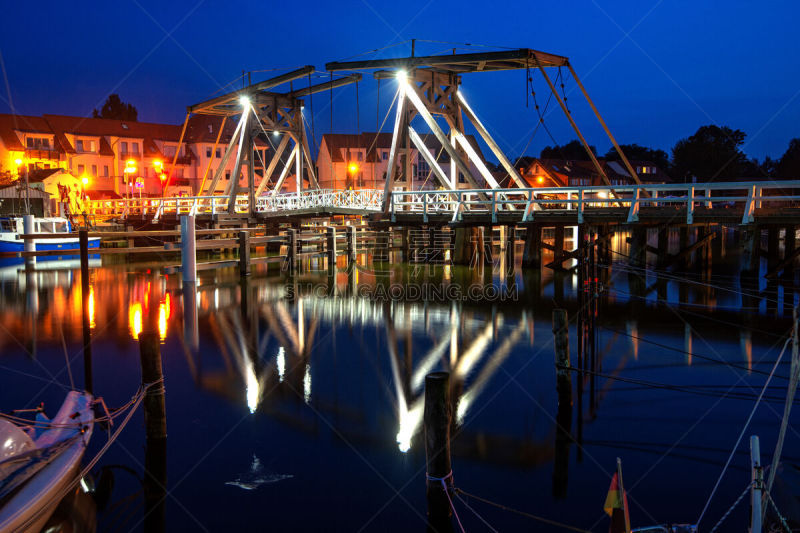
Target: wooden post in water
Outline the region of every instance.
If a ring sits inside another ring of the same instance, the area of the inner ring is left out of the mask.
[[[773,270],[780,260],[779,247],[779,228],[774,226],[768,228],[767,257],[767,272],[771,272]]]
[[[530,268],[541,269],[542,263],[542,227],[538,224],[527,225],[526,232],[526,236],[523,254],[522,264],[523,268]]]
[[[514,269],[516,258],[516,228],[513,224],[506,227],[506,236],[507,240],[506,247],[507,271],[513,271]]]
[[[139,335],[140,355],[140,360],[143,384],[158,383],[149,387],[143,401],[146,431],[147,437],[163,439],[167,437],[166,426],[165,397],[164,393],[162,364],[158,332],[152,331],[144,331]]]
[[[81,229],[79,232],[79,242],[81,273],[82,317],[83,341],[84,385],[85,390],[91,393],[93,392],[91,341],[89,304],[90,291],[89,282],[88,247],[88,229]]]
[[[157,383],[147,389],[143,402],[146,438],[145,463],[145,472],[143,486],[145,506],[144,531],[164,531],[166,488],[166,416],[162,366],[158,333],[154,331],[144,331],[139,335],[140,353],[140,360],[143,384]]]
[[[337,253],[336,230],[333,226],[326,228],[326,249],[328,261],[328,270],[335,272],[337,259]]]
[[[297,230],[293,228],[287,229],[287,252],[286,259],[288,263],[288,268],[290,272],[294,272],[297,265],[297,254],[298,250],[297,241]]]
[[[568,318],[567,311],[563,309],[554,309],[552,314],[555,360],[557,381],[558,409],[556,419],[555,452],[552,485],[553,498],[562,499],[566,498],[567,492],[569,453],[569,445],[572,439],[571,435],[572,413],[572,385],[570,371],[569,337],[568,332]]]
[[[181,228],[181,262],[182,278],[184,283],[196,283],[197,278],[196,271],[196,252],[195,229],[195,221],[193,215],[183,215],[180,220]]]
[[[238,236],[239,246],[239,268],[241,277],[245,277],[251,275],[250,247],[249,231],[240,231]]]
[[[630,262],[632,266],[642,267],[646,265],[647,228],[645,227],[637,225],[631,228],[630,255]]]
[[[26,234],[31,234],[35,232],[34,227],[34,215],[23,215],[23,232]],[[34,239],[26,239],[24,242],[24,252],[34,252],[36,248]],[[25,262],[26,266],[33,266],[36,262],[36,256],[27,256]]]
[[[446,490],[450,490],[453,484],[450,448],[450,433],[451,417],[449,372],[435,372],[427,375],[425,379],[424,420],[424,430],[427,474],[426,493],[428,505],[428,520],[429,530],[440,532],[452,531],[451,511]]]
[[[763,477],[763,470],[760,459],[760,453],[759,436],[753,435],[750,439],[751,462],[752,472],[751,499],[751,518],[750,533],[762,533],[762,505]]]
[[[357,235],[355,226],[348,226],[346,231],[347,241],[347,250],[348,264],[357,262]]]

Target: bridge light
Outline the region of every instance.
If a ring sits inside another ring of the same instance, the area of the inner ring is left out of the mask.
[[[398,70],[396,74],[396,78],[400,81],[406,81],[407,77],[407,72],[404,70]]]
[[[154,161],[153,162],[153,166],[159,170],[163,168],[163,162],[160,160],[156,160]]]
[[[359,171],[359,167],[356,163],[352,162],[354,163],[350,163],[348,167],[348,171],[352,174],[354,174]]]
[[[539,184],[543,184],[544,182],[544,178],[543,176],[539,176],[537,177],[537,181]]]
[[[84,187],[87,185],[88,185],[89,181],[88,177],[85,175],[83,176],[82,176],[81,180]]]
[[[239,99],[239,103],[244,107],[247,107],[250,103],[250,98],[246,95],[241,95]]]
[[[21,158],[17,158],[14,160],[14,164],[15,162],[16,166],[18,166],[22,165],[23,162]]]
[[[159,176],[160,179],[162,183],[166,181],[167,177],[166,173],[161,172]]]

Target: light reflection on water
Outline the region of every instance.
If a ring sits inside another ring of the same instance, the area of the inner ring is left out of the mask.
[[[182,287],[179,279],[126,266],[93,270],[89,296],[100,392],[117,406],[138,381],[136,340],[144,330],[156,330],[163,342],[170,438],[189,459],[203,454],[243,415],[254,424],[220,445],[229,456],[199,467],[203,479],[214,485],[213,469],[227,469],[227,481],[247,467],[232,466],[233,456],[251,457],[255,446],[265,447],[291,462],[292,451],[310,442],[327,463],[318,476],[347,477],[351,474],[337,448],[318,436],[320,415],[362,454],[378,454],[387,472],[408,462],[411,476],[425,462],[422,429],[425,375],[436,370],[450,371],[453,381],[454,459],[460,480],[498,492],[506,504],[514,503],[513,487],[548,484],[551,476],[568,479],[570,491],[551,498],[540,489],[541,513],[566,508],[587,528],[601,509],[587,502],[602,499],[608,483],[594,461],[612,469],[616,455],[623,455],[634,480],[651,465],[654,442],[665,449],[694,422],[676,423],[670,417],[702,408],[699,403],[687,409],[682,396],[631,390],[610,381],[599,381],[592,397],[588,379],[579,397],[577,378],[569,414],[574,439],[558,440],[555,418],[558,404],[552,359],[550,312],[555,301],[574,312],[576,279],[546,270],[536,275],[514,273],[490,276],[481,270],[429,267],[376,272],[363,268],[329,277],[323,272],[305,272],[293,278],[257,270],[249,281],[240,282],[233,269],[203,275],[197,288]],[[632,299],[624,271],[608,281],[607,305],[600,320],[623,335],[605,332],[597,344],[603,351],[601,371],[661,382],[727,384],[737,375],[691,356],[716,352],[723,358],[757,370],[773,339],[759,330],[779,331],[785,324],[785,307],[764,303],[755,305],[774,314],[743,319],[733,309],[743,304],[740,294],[672,282],[661,292],[677,310],[690,303],[684,324],[672,310],[659,309],[658,292]],[[9,337],[28,338],[35,327],[40,361],[57,369],[64,356],[54,346],[62,324],[72,347],[80,340],[80,273],[69,270],[17,277],[3,284],[3,364],[32,374],[38,370],[32,360],[17,357]],[[381,301],[362,297],[354,287],[393,283],[501,283],[517,287],[516,302]],[[743,403],[725,402],[708,417],[717,434],[697,436],[690,444],[723,450],[729,445],[728,428],[735,433]],[[690,447],[663,463],[679,470],[698,458],[708,461],[696,471],[696,487],[687,490],[699,502],[715,472],[719,454],[692,452]],[[635,497],[664,515],[671,507],[646,496],[660,485],[673,486],[668,472],[646,478]],[[13,401],[27,401],[34,389],[29,386],[3,393],[1,409],[11,409]],[[237,507],[236,495],[214,494],[219,503],[252,520],[258,510]],[[182,494],[181,501],[204,518],[205,498]],[[300,462],[273,470],[294,474],[294,479],[312,479]],[[515,506],[535,512],[537,500],[525,492]],[[132,425],[121,443],[132,450],[140,436]],[[563,452],[570,458],[567,471],[555,471],[555,456]],[[400,509],[398,527],[413,526],[414,514]],[[653,340],[678,349],[678,358],[653,348]],[[384,500],[373,502],[365,495],[363,513],[368,516]],[[216,437],[202,445],[194,424]],[[169,468],[181,474],[182,459],[170,456]],[[358,485],[374,483],[369,474],[357,474]],[[107,381],[124,383],[116,398]],[[719,312],[709,316],[699,302],[715,307]],[[180,509],[172,509],[169,520],[176,523]],[[129,462],[123,453],[107,460]],[[424,514],[424,500],[411,498]],[[727,326],[707,317],[736,323]],[[201,414],[182,419],[197,408]]]

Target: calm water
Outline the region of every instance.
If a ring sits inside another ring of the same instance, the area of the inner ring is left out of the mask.
[[[634,525],[696,521],[788,332],[795,295],[781,288],[740,288],[734,256],[723,257],[726,247],[715,248],[716,263],[710,276],[692,272],[658,284],[653,274],[646,275],[647,294],[632,296],[640,274],[621,264],[601,268],[605,287],[598,318],[598,378],[573,376],[571,406],[559,408],[553,353],[551,311],[557,302],[575,313],[578,281],[572,274],[506,272],[504,263],[490,270],[428,266],[362,267],[348,274],[343,264],[334,277],[314,263],[292,278],[274,267],[258,269],[242,284],[235,268],[201,272],[197,289],[183,289],[179,275],[166,275],[157,263],[105,265],[92,270],[89,296],[95,393],[113,407],[127,403],[141,382],[137,337],[143,329],[157,329],[162,340],[167,409],[166,498],[162,509],[144,501],[164,495],[143,486],[145,465],[158,464],[159,452],[146,446],[140,410],[95,468],[93,478],[102,497],[98,507],[90,499],[63,506],[62,513],[79,512],[100,531],[320,531],[421,531],[425,529],[424,444],[421,435],[423,381],[427,371],[451,371],[454,407],[453,466],[456,485],[468,492],[529,513],[591,531],[608,530],[602,507],[617,457],[621,457]],[[28,274],[20,264],[2,266],[0,301],[0,409],[4,412],[44,402],[50,415],[56,411],[70,383],[65,350],[76,386],[83,383],[80,273],[76,264],[47,262]],[[747,434],[759,434],[765,463],[769,461],[777,435],[787,380],[775,378]],[[708,530],[745,487],[750,478],[746,440],[741,446],[703,523]],[[490,525],[501,530],[564,531],[469,499],[469,503]],[[745,500],[722,530],[744,531],[749,517]],[[488,530],[468,508],[455,502],[466,531]],[[797,460],[798,433],[792,425],[783,454]],[[91,444],[90,457],[105,443],[105,432],[98,429]],[[574,322],[570,334],[573,363],[577,358]],[[570,430],[574,441],[557,432],[557,421]],[[788,375],[788,353],[777,374]],[[449,302],[443,295],[466,295]],[[644,386],[643,381],[671,386]]]

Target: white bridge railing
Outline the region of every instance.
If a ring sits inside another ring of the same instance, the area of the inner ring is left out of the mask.
[[[133,198],[92,200],[88,202],[88,214],[104,216],[152,215],[156,220],[165,214],[181,215],[186,214],[219,214],[228,212],[229,196],[212,196],[171,197],[159,198]],[[353,209],[368,212],[377,212],[381,209],[384,191],[371,189],[353,190],[305,190],[300,193],[283,193],[275,196],[265,195],[256,199],[256,211],[265,213],[306,209],[341,208]],[[237,195],[234,213],[247,213],[249,198],[245,195]]]
[[[685,210],[686,222],[692,224],[697,206],[725,209],[736,208],[742,209],[742,224],[753,222],[755,210],[762,207],[797,207],[800,215],[800,179],[791,181],[666,184],[633,186],[575,187],[512,189],[468,189],[444,191],[392,191],[389,209],[392,220],[396,220],[397,215],[421,213],[425,222],[433,215],[448,215],[453,222],[462,220],[465,215],[491,215],[492,222],[496,222],[498,214],[519,213],[522,222],[533,221],[538,211],[576,211],[578,224],[583,222],[585,213],[602,210],[626,208],[628,222],[638,221],[640,207],[659,207]]]

